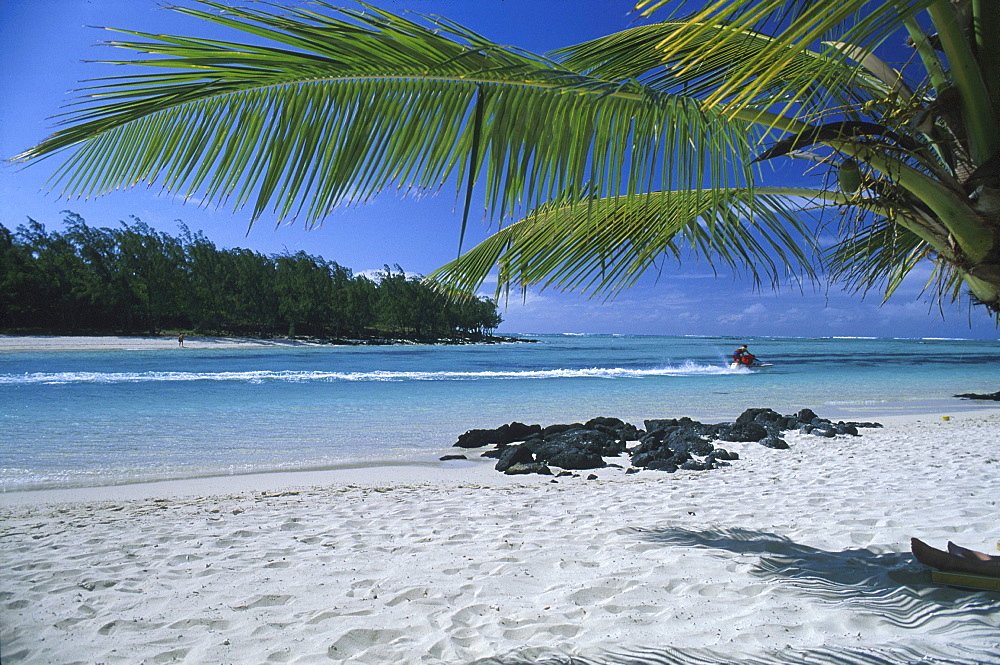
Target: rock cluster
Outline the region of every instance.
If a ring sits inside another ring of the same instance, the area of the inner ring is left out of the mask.
[[[515,422],[493,429],[475,429],[462,434],[455,447],[476,448],[493,445],[483,456],[497,459],[496,469],[507,474],[541,473],[552,474],[550,466],[572,471],[606,467],[605,458],[630,454],[633,473],[642,468],[671,472],[681,469],[704,470],[727,465],[739,455],[717,446],[712,442],[757,442],[769,448],[780,449],[789,448],[781,433],[791,430],[823,437],[842,435],[858,436],[858,428],[882,427],[879,423],[859,422],[834,422],[819,417],[809,408],[787,417],[767,408],[746,409],[733,423],[705,424],[688,418],[644,420],[645,431],[615,418],[600,417],[581,423],[551,425],[546,427]],[[629,449],[629,442],[638,442]]]
[[[981,400],[1000,401],[1000,391],[993,393],[977,394],[979,393],[968,393],[955,395],[956,397],[968,399]]]

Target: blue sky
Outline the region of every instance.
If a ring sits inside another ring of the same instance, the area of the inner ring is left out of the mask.
[[[705,263],[687,262],[681,267],[668,262],[661,276],[650,276],[612,301],[546,291],[513,297],[504,310],[502,331],[722,335],[933,337],[998,338],[997,329],[981,310],[946,306],[945,316],[919,294],[926,272],[904,285],[897,296],[883,306],[877,293],[865,299],[827,286],[784,287],[779,293],[755,290],[747,279],[724,272],[716,276]],[[134,189],[91,200],[60,198],[45,191],[45,181],[57,162],[51,159],[28,168],[0,165],[0,222],[11,229],[31,217],[51,228],[60,229],[64,209],[81,214],[92,226],[114,226],[133,215],[160,230],[176,235],[178,220],[204,233],[220,247],[247,247],[265,253],[306,250],[361,272],[397,263],[409,272],[426,274],[456,256],[462,214],[453,189],[447,187],[434,196],[404,199],[390,191],[369,204],[336,212],[317,229],[306,231],[300,223],[276,227],[274,219],[262,218],[248,231],[247,213],[224,209],[206,209],[152,189]],[[85,79],[117,72],[112,68],[83,61],[116,57],[115,50],[95,45],[113,34],[91,26],[119,27],[154,32],[216,37],[228,34],[163,8],[161,0],[4,0],[0,5],[0,89],[5,97],[0,105],[0,156],[8,158],[45,138],[56,127],[53,117],[72,98],[71,91]],[[540,52],[599,36],[630,26],[632,0],[372,0],[372,4],[391,11],[412,11],[446,16],[498,42]],[[466,244],[486,236],[486,225],[473,223]],[[298,0],[282,0],[285,5],[306,5]]]

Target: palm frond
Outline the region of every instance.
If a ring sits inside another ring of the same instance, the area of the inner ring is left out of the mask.
[[[724,82],[704,98],[706,106],[725,105],[732,114],[755,104],[768,95],[782,107],[784,111],[808,115],[823,107],[822,98],[813,94],[814,85],[805,78],[788,77],[810,52],[821,50],[824,40],[851,44],[850,58],[858,62],[872,51],[904,21],[930,6],[935,0],[915,0],[905,3],[888,0],[844,0],[834,3],[821,0],[799,0],[790,4],[785,0],[718,0],[706,4],[704,9],[676,23],[677,29],[662,39],[658,46],[665,65],[683,76],[703,68],[703,62],[717,59],[763,27],[770,28],[769,46],[749,53],[742,61],[732,63]],[[848,53],[829,45],[823,59],[816,64],[823,68],[822,86],[829,91],[855,86],[862,76],[870,84],[868,72],[846,65]],[[650,14],[671,2],[650,1],[639,3],[638,8]],[[803,103],[811,99],[821,103],[817,106]],[[708,48],[694,48],[697,44],[709,44]]]
[[[884,301],[888,300],[913,270],[930,259],[934,260],[934,268],[924,289],[933,291],[936,300],[955,299],[959,296],[962,284],[961,274],[947,263],[936,259],[937,255],[931,246],[905,227],[884,217],[880,217],[855,227],[836,244],[826,250],[824,259],[832,278],[854,292],[867,293],[874,290],[881,291]]]
[[[884,97],[893,87],[872,73],[853,66],[837,54],[842,48],[820,46],[820,50],[795,50],[778,44],[772,36],[745,29],[736,31],[722,22],[667,21],[633,28],[553,52],[569,68],[605,79],[618,80],[634,79],[651,88],[666,92],[679,92],[703,100],[731,84],[734,77],[741,75],[745,61],[763,52],[786,51],[790,57],[789,61],[775,73],[750,104],[768,106],[794,87],[806,91],[795,100],[801,106],[846,106]],[[662,44],[681,35],[685,38],[683,45],[666,52]]]
[[[807,222],[799,211],[802,198],[844,201],[841,195],[811,189],[771,188],[733,188],[725,189],[654,192],[643,196],[598,198],[569,204],[550,204],[532,212],[529,216],[503,229],[428,277],[446,289],[470,292],[478,288],[495,267],[499,270],[498,294],[510,288],[525,288],[532,285],[611,296],[635,283],[639,276],[666,258],[692,254],[704,260],[714,269],[719,266],[747,273],[757,282],[766,280],[775,285],[795,271],[812,277],[815,246]]]
[[[246,33],[264,45],[125,32],[135,39],[110,44],[151,57],[121,62],[147,71],[98,80],[62,121],[64,128],[15,159],[30,162],[61,152],[68,156],[51,181],[65,194],[98,195],[145,182],[185,196],[199,195],[209,205],[251,206],[253,220],[267,212],[316,224],[336,206],[366,200],[390,187],[432,191],[454,177],[467,192],[482,184],[491,217],[500,220],[579,191],[598,196],[633,195],[645,190],[696,186],[710,178],[728,187],[745,184],[749,125],[706,112],[688,97],[573,72],[545,58],[502,47],[454,24],[410,21],[372,8],[358,13],[320,4],[330,15],[297,9],[281,15],[205,2],[205,9],[179,8],[185,14]]]

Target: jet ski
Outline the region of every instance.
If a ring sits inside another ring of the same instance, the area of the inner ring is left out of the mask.
[[[743,363],[737,362],[732,362],[730,365],[730,369],[737,369],[742,368],[755,369],[772,367],[773,363],[754,362],[750,364]]]

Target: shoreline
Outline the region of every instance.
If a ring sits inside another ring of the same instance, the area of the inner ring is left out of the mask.
[[[317,486],[249,487],[231,494],[218,482],[185,494],[0,506],[0,605],[4,613],[4,660],[29,665],[54,662],[349,662],[359,664],[440,665],[461,662],[603,663],[656,662],[842,662],[900,665],[925,660],[959,663],[1000,662],[1000,596],[936,585],[907,549],[911,536],[938,547],[949,540],[980,551],[995,551],[997,498],[1000,493],[1000,412],[886,421],[883,429],[828,439],[792,432],[788,451],[740,443],[741,462],[715,471],[666,474],[597,470],[597,478],[504,477],[487,464],[436,474],[390,469],[381,478],[323,477]]]
[[[9,352],[130,350],[154,350],[175,349],[179,347],[176,335],[28,335],[0,333],[0,353]],[[224,348],[301,347],[331,347],[344,346],[429,344],[433,345],[517,343],[538,341],[529,337],[530,333],[512,333],[503,335],[490,335],[479,341],[455,340],[421,341],[387,338],[367,340],[326,340],[308,338],[294,339],[283,337],[264,338],[247,336],[189,335],[185,337],[185,348],[201,349]],[[822,337],[812,338],[790,337],[768,337],[767,339],[787,339],[791,340],[812,339],[820,340],[841,339],[928,341],[993,342],[998,340],[970,338],[874,338]],[[603,336],[616,337],[616,335],[578,335],[566,333],[552,335],[569,337]],[[667,335],[672,338],[716,339],[714,337]],[[728,335],[718,339],[729,339]]]
[[[389,338],[366,340],[336,340],[272,338],[263,338],[240,336],[207,336],[195,335],[185,336],[184,346],[180,347],[176,335],[83,335],[79,336],[61,335],[12,335],[0,334],[0,354],[8,352],[110,351],[147,351],[177,349],[227,349],[281,347],[312,347],[317,348],[367,346],[408,345],[494,344],[535,341],[530,339],[501,335],[491,335],[477,341],[444,339],[436,341],[419,341]]]
[[[445,462],[420,460],[347,464],[333,468],[319,469],[259,471],[239,474],[211,475],[78,487],[66,487],[22,490],[17,489],[0,492],[0,509],[36,505],[145,500],[159,498],[184,499],[199,496],[228,496],[249,493],[274,492],[330,486],[361,487],[437,485],[442,486],[470,483],[505,485],[513,482],[512,478],[494,470],[495,460],[472,458]]]
[[[267,470],[149,480],[88,486],[58,487],[35,489],[7,489],[0,492],[0,509],[35,505],[144,500],[158,498],[181,499],[197,496],[226,496],[256,492],[276,492],[325,486],[356,487],[379,487],[434,486],[442,488],[469,483],[500,487],[523,482],[547,483],[552,479],[546,476],[533,476],[527,481],[524,476],[508,476],[494,469],[497,460],[480,456],[490,447],[467,449],[451,447],[432,453],[424,452],[411,458],[388,460],[359,460],[321,469]],[[1000,404],[972,404],[969,409],[950,409],[948,413],[894,414],[877,417],[885,428],[905,428],[927,424],[960,425],[966,421],[992,417],[1000,422]],[[597,469],[599,477],[625,477],[623,470]],[[744,450],[760,447],[758,443],[742,444],[725,442],[727,449]],[[441,461],[438,456],[445,454],[465,454],[468,459]],[[662,471],[644,470],[638,475],[665,476]],[[629,467],[628,456],[610,461]],[[865,430],[859,439],[863,442],[865,435],[875,430]],[[583,471],[584,477],[592,471]]]

